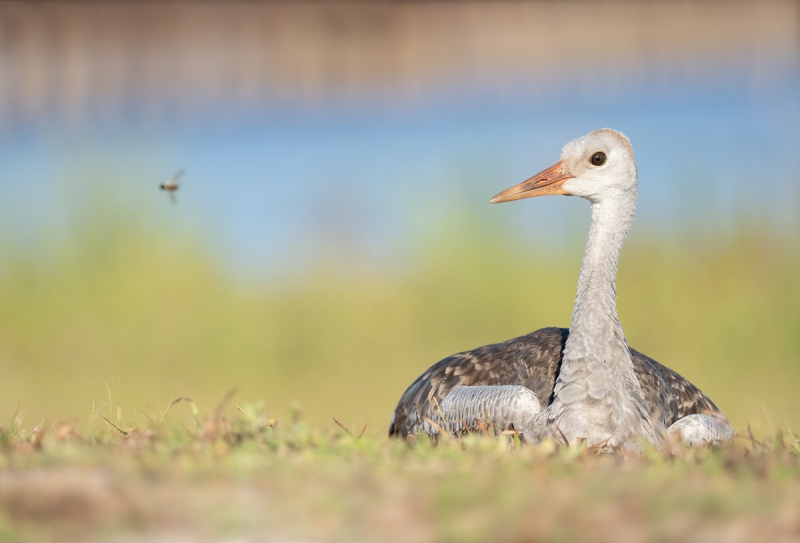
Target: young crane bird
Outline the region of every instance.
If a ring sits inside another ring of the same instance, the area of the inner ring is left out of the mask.
[[[435,437],[442,429],[457,435],[489,424],[497,431],[513,428],[529,442],[550,436],[568,445],[584,440],[590,446],[639,450],[641,438],[658,447],[667,434],[677,434],[686,445],[704,445],[731,438],[734,433],[726,417],[708,397],[682,376],[628,346],[617,315],[615,280],[620,251],[635,213],[638,176],[631,143],[622,133],[604,128],[565,144],[559,162],[533,177],[494,196],[491,204],[544,195],[575,195],[591,201],[592,216],[590,231],[582,260],[571,329],[543,328],[528,335],[449,356],[426,371],[404,392],[392,416],[389,435],[407,437],[425,433]]]

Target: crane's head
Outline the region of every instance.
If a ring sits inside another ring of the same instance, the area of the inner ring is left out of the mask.
[[[560,161],[554,165],[525,181],[498,194],[491,199],[489,203],[499,203],[537,196],[561,194],[579,196],[595,202],[624,195],[635,197],[637,188],[637,171],[632,147],[627,137],[621,133],[610,129],[600,129],[566,144],[563,148]]]

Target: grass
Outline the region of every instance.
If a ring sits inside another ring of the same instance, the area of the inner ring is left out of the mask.
[[[582,239],[564,251],[534,246],[520,252],[517,241],[473,216],[457,217],[389,271],[354,257],[345,263],[323,257],[300,273],[280,271],[258,283],[237,282],[195,239],[144,225],[136,212],[88,215],[26,251],[10,242],[0,245],[0,420],[8,420],[0,435],[0,539],[11,541],[181,538],[327,541],[646,540],[762,541],[799,539],[800,477],[797,434],[796,383],[800,381],[800,255],[796,235],[750,226],[713,239],[664,240],[637,229],[623,252],[618,280],[620,317],[631,345],[684,374],[712,397],[730,417],[739,435],[732,446],[623,459],[580,449],[555,450],[547,444],[512,448],[502,439],[473,437],[464,442],[410,447],[384,437],[391,412],[403,389],[430,364],[453,352],[569,321]]]
[[[675,449],[667,453],[653,451],[641,456],[600,455],[583,447],[557,449],[552,443],[522,446],[503,437],[473,435],[459,442],[409,444],[361,435],[332,421],[325,427],[311,427],[297,414],[285,424],[274,419],[261,405],[220,404],[210,415],[196,420],[192,401],[177,402],[141,428],[131,428],[122,421],[96,417],[83,434],[70,424],[49,423],[30,429],[16,419],[0,431],[0,539],[11,541],[70,540],[151,540],[158,537],[198,540],[421,541],[606,541],[681,540],[770,541],[795,539],[800,532],[800,446],[795,435],[784,433],[764,442],[740,434],[734,443],[717,449]]]

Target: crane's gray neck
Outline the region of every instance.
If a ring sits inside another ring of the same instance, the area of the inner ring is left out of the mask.
[[[622,245],[634,216],[636,197],[634,192],[630,197],[615,201],[596,202],[592,204],[592,220],[588,239],[581,265],[575,304],[572,319],[570,339],[567,343],[570,354],[579,357],[592,353],[598,353],[596,342],[615,343],[617,347],[627,349],[623,332],[617,315],[615,282],[619,257]]]
[[[558,428],[558,434],[566,438],[569,443],[579,439],[586,439],[590,445],[606,442],[610,446],[622,445],[636,448],[636,436],[642,436],[653,444],[659,441],[650,419],[649,411],[639,382],[635,374],[632,359],[617,315],[615,281],[620,250],[633,218],[637,194],[633,192],[614,199],[593,203],[591,228],[582,263],[572,323],[555,387],[553,400],[547,411],[547,426]]]

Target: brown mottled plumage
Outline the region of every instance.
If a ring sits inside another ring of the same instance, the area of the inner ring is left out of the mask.
[[[389,432],[389,436],[408,437],[423,433],[435,434],[436,430],[426,419],[438,424],[442,421],[437,405],[456,386],[482,386],[519,385],[531,389],[536,395],[543,411],[550,403],[565,344],[569,333],[569,329],[550,327],[501,343],[488,345],[449,356],[431,367],[414,381],[402,396],[395,410]],[[635,350],[630,348],[635,372],[650,407],[651,420],[658,421],[666,428],[687,415],[702,414],[724,417],[718,407],[693,384],[677,373]]]

